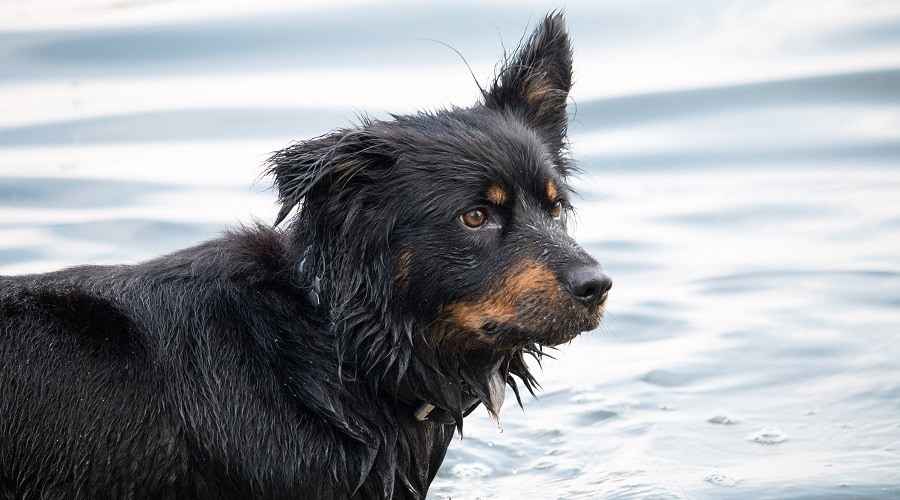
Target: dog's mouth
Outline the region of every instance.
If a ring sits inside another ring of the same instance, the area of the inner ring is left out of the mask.
[[[499,318],[482,318],[475,324],[461,324],[450,317],[434,324],[431,338],[435,345],[462,355],[474,369],[465,380],[470,395],[483,403],[491,415],[498,418],[512,375],[530,378],[523,354],[531,354],[538,358],[544,354],[544,348],[550,348],[570,342],[583,333],[597,329],[604,315],[606,299],[605,295],[598,303],[588,306],[572,301],[549,303],[544,300],[529,300],[516,306],[516,314]]]
[[[485,322],[480,329],[479,336],[498,350],[516,349],[524,345],[533,344],[549,347],[553,347],[572,341],[583,333],[596,329],[601,323],[605,310],[605,297],[604,300],[592,307],[587,308],[580,306],[567,305],[554,312],[540,309],[529,311],[512,321],[506,322]]]

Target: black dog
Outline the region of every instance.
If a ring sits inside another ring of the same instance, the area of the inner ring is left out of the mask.
[[[572,165],[566,154],[566,103],[571,84],[571,50],[561,14],[552,14],[503,63],[482,101],[474,106],[373,121],[300,143],[275,154],[269,164],[283,206],[278,223],[297,209],[286,230],[259,227],[237,230],[210,242],[135,266],[80,267],[39,275],[0,278],[0,498],[58,499],[291,498],[298,499],[423,498],[463,417],[482,403],[496,416],[508,384],[519,398],[517,381],[530,391],[536,384],[523,358],[597,327],[611,283],[593,259],[566,235]]]

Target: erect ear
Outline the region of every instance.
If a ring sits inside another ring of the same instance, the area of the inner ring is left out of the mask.
[[[522,44],[511,55],[505,56],[501,68],[485,96],[486,105],[493,109],[508,110],[522,114],[529,125],[537,129],[557,152],[564,146],[567,127],[566,102],[572,83],[572,52],[569,37],[566,31],[564,15],[560,12],[551,12]]]
[[[274,176],[274,183],[282,206],[275,222],[276,227],[298,205],[305,199],[315,193],[327,193],[331,190],[344,186],[356,175],[384,163],[389,154],[383,141],[380,141],[365,128],[372,124],[366,121],[361,128],[337,130],[328,134],[295,144],[273,154],[267,161],[266,173]]]

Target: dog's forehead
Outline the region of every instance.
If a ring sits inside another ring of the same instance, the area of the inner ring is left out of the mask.
[[[536,202],[540,204],[546,202],[554,202],[564,196],[565,185],[553,166],[549,159],[543,158],[537,161],[531,161],[523,159],[505,164],[495,164],[484,170],[482,180],[471,184],[470,189],[475,190],[494,205],[502,206],[517,202]]]
[[[539,205],[554,201],[567,191],[565,180],[554,160],[557,156],[551,153],[549,144],[519,116],[476,107],[464,109],[459,108],[437,112],[394,116],[395,120],[383,130],[383,138],[399,151],[398,169],[394,171],[401,178],[408,178],[402,184],[413,188],[411,195],[434,207],[439,205],[447,209],[455,209],[462,205],[470,205],[481,200],[497,205],[525,202]]]
[[[564,182],[553,162],[548,146],[534,130],[517,117],[498,113],[470,112],[445,124],[444,134],[434,136],[449,153],[443,158],[441,168],[444,174],[456,184],[466,186],[469,191],[477,192],[495,204],[501,204],[522,196],[554,200],[564,189]]]
[[[495,204],[502,205],[515,199],[532,198],[541,201],[546,200],[555,201],[564,188],[564,182],[555,166],[546,146],[533,131],[519,127],[510,127],[492,131],[492,138],[496,148],[491,153],[492,158],[480,165],[482,178],[478,187],[486,190],[486,198]]]

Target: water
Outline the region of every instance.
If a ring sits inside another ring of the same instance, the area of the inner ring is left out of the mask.
[[[561,348],[540,375],[545,390],[522,411],[508,403],[501,417],[502,433],[482,410],[467,420],[465,438],[454,442],[429,498],[701,498],[900,498],[900,65],[900,6],[895,2],[749,2],[635,3],[624,1],[567,5],[577,50],[572,147],[583,168],[576,234],[616,280],[605,325]],[[233,13],[226,2],[120,2],[94,0],[77,5],[48,1],[12,2],[0,8],[0,274],[35,272],[81,263],[133,262],[214,236],[229,224],[273,219],[276,210],[267,180],[258,178],[262,159],[288,142],[352,123],[358,110],[374,114],[473,101],[478,92],[454,54],[426,37],[449,42],[466,54],[477,74],[488,75],[503,43],[510,47],[549,5],[517,3],[326,7],[322,2],[284,11],[273,1]]]

